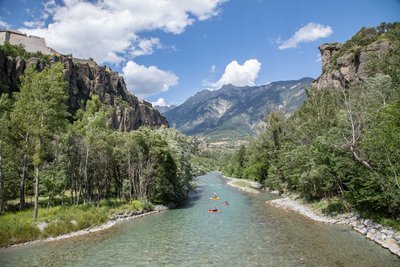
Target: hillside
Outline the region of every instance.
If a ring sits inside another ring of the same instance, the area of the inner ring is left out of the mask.
[[[398,36],[396,35],[399,27],[399,23],[383,23],[375,28],[363,28],[358,32],[349,40],[343,43],[330,43],[324,44],[319,47],[322,61],[322,71],[321,75],[312,85],[319,88],[328,87],[333,87],[333,88],[354,86],[363,82],[377,70],[372,70],[372,66],[368,62],[372,59],[388,54],[393,48]],[[391,57],[388,56],[386,63],[389,63]],[[397,71],[397,67],[392,67],[393,71]],[[390,64],[384,64],[387,66]]]
[[[224,138],[233,139],[239,139],[255,133],[257,128],[270,111],[276,107],[281,107],[287,113],[293,112],[306,98],[305,88],[310,87],[313,78],[304,78],[299,80],[285,81],[274,82],[266,85],[250,87],[238,87],[231,85],[225,85],[221,89],[214,91],[204,90],[198,93],[179,106],[164,113],[171,125],[175,127],[186,134],[193,135],[204,135],[211,139],[220,139]]]
[[[73,114],[80,108],[85,107],[86,103],[93,95],[97,95],[104,104],[113,108],[113,113],[108,124],[114,129],[118,129],[124,131],[128,131],[139,128],[142,125],[159,126],[163,125],[168,126],[167,120],[149,103],[139,99],[134,95],[129,92],[124,80],[118,73],[105,66],[99,66],[94,60],[83,60],[61,55],[44,55],[40,53],[31,53],[27,52],[21,47],[6,44],[1,46],[0,53],[0,93],[11,93],[19,90],[20,77],[29,66],[34,66],[35,69],[42,71],[46,66],[51,65],[57,62],[61,62],[64,67],[64,77],[68,84],[68,95],[69,97],[67,101],[69,112]]]

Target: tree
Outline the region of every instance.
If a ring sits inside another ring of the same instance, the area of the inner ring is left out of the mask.
[[[10,146],[11,142],[10,137],[10,116],[12,104],[11,100],[7,94],[0,95],[0,130],[1,128],[0,135],[0,214],[4,212],[6,197],[5,189],[6,187],[6,179],[7,181],[6,173],[6,169],[7,161],[11,161],[10,156],[11,147]]]
[[[37,72],[33,67],[28,69],[21,78],[21,84],[20,93],[14,107],[14,115],[20,123],[21,127],[27,135],[31,137],[31,145],[34,151],[33,158],[35,185],[34,218],[38,217],[38,203],[39,193],[40,173],[47,156],[46,152],[51,148],[51,141],[55,134],[64,129],[67,123],[66,119],[68,115],[66,106],[64,102],[67,98],[66,89],[66,82],[64,81],[63,66],[58,63],[46,68],[41,72]]]

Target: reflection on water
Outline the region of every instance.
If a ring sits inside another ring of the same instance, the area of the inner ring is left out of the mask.
[[[274,196],[263,192],[257,196],[252,196],[227,186],[216,172],[197,178],[200,185],[198,191],[191,194],[191,201],[183,208],[145,217],[121,224],[105,231],[66,240],[4,250],[0,252],[0,266],[101,266],[186,265],[275,266],[400,266],[400,259],[357,233],[343,226],[329,225],[314,222],[300,215],[265,205],[264,201]],[[220,197],[220,201],[213,201],[209,199],[215,191]],[[208,213],[207,210],[215,206],[222,211],[219,213]],[[220,206],[225,199],[230,202],[230,206]]]

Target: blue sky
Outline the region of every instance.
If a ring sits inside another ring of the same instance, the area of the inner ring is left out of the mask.
[[[162,98],[158,103],[179,104],[202,89],[216,89],[227,82],[237,85],[259,85],[274,81],[297,79],[304,77],[318,77],[321,70],[318,46],[326,42],[345,41],[355,34],[361,27],[378,26],[382,21],[389,22],[400,21],[400,0],[338,0],[334,1],[244,0],[108,0],[94,1],[72,0],[57,1],[53,0],[40,1],[28,0],[0,0],[0,27],[16,29],[46,38],[48,45],[63,53],[73,53],[74,56],[86,58],[92,57],[101,64],[108,65],[123,75],[131,91],[143,98],[153,102]]]

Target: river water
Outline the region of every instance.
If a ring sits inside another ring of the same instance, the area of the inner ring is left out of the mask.
[[[344,226],[332,225],[318,223],[293,212],[287,212],[275,207],[267,206],[264,201],[275,197],[267,193],[261,193],[256,196],[241,192],[226,185],[226,181],[217,173],[212,173],[196,178],[199,185],[197,193],[192,193],[190,201],[185,207],[137,219],[120,224],[104,231],[64,240],[5,249],[0,251],[0,266],[157,266],[161,265],[174,266],[303,266],[400,266],[400,259],[361,235]],[[221,197],[219,201],[209,200],[215,191]],[[208,209],[218,207],[220,213],[208,213]],[[226,200],[230,201],[230,206],[222,206],[221,203]]]

